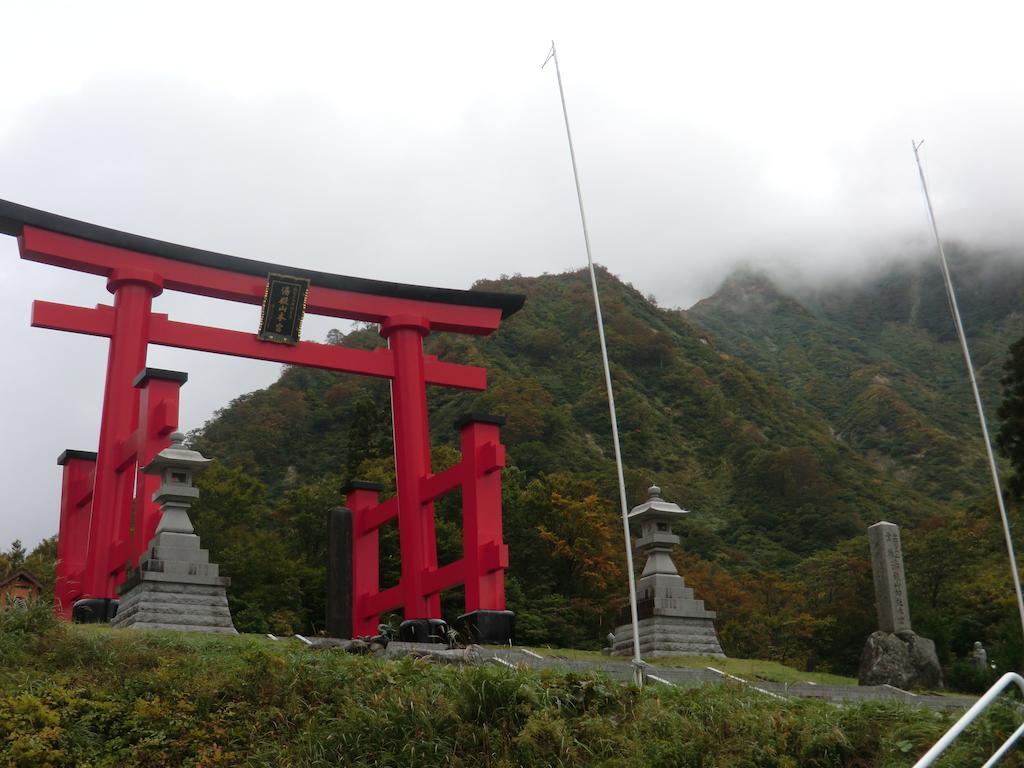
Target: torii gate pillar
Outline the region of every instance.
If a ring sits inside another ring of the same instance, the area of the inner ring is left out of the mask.
[[[130,554],[117,547],[131,539],[131,500],[134,494],[135,472],[118,471],[122,464],[124,447],[138,428],[140,391],[132,385],[136,375],[146,367],[152,299],[162,292],[162,280],[155,274],[123,269],[114,271],[108,279],[107,288],[114,296],[113,332],[109,347],[93,497],[93,509],[116,510],[116,515],[95,514],[91,516],[83,591],[90,595],[115,595],[114,572],[118,565],[109,559],[123,556],[126,562]]]
[[[380,332],[395,355],[395,376],[391,385],[393,425],[394,434],[403,436],[395,441],[395,465],[398,506],[400,552],[403,565],[402,593],[406,619],[436,618],[441,616],[439,593],[425,596],[421,575],[429,568],[437,568],[436,537],[433,502],[421,503],[420,483],[430,474],[431,468],[422,339],[429,331],[429,325],[423,318],[401,315],[390,318],[381,325]]]

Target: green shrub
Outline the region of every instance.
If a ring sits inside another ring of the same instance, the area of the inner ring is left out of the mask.
[[[8,668],[18,665],[31,655],[36,643],[41,637],[62,635],[63,625],[58,622],[50,605],[41,603],[20,607],[11,607],[0,611],[0,667]]]
[[[414,660],[384,661],[332,651],[312,651],[293,641],[274,642],[257,636],[222,637],[166,632],[117,631],[98,626],[71,626],[29,614],[2,618],[4,648],[23,648],[17,664],[0,667],[0,765],[24,766],[329,766],[445,765],[454,767],[571,766],[701,766],[808,768],[911,765],[953,721],[952,715],[882,703],[837,706],[810,700],[781,701],[729,685],[690,690],[652,686],[640,691],[599,676],[528,671],[494,666],[453,667]],[[1016,726],[1015,713],[1006,705],[984,719],[951,752],[948,765],[980,764]],[[5,645],[15,635],[20,645]]]
[[[948,667],[945,674],[945,681],[948,687],[953,690],[974,693],[983,693],[995,683],[999,676],[996,671],[989,668],[980,668],[967,660],[957,660]]]

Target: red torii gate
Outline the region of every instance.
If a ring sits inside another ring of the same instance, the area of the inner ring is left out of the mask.
[[[114,598],[127,568],[133,567],[153,536],[160,513],[151,498],[155,479],[138,471],[169,443],[169,434],[177,429],[179,389],[188,375],[145,367],[149,343],[391,379],[397,495],[379,504],[375,487],[357,483],[348,493],[353,513],[353,633],[372,634],[381,611],[403,608],[406,620],[440,618],[440,591],[465,583],[466,611],[503,611],[507,546],[502,542],[500,471],[505,462],[496,419],[472,416],[460,424],[462,463],[436,476],[431,471],[425,384],[485,390],[486,369],[444,362],[423,353],[422,338],[434,331],[487,335],[524,304],[522,295],[423,287],[291,268],[200,250],[113,230],[0,200],[0,233],[16,236],[24,259],[103,276],[114,298],[113,306],[80,307],[34,300],[32,326],[110,338],[98,452],[67,450],[57,459],[63,470],[56,592],[57,609],[66,617],[75,599]],[[377,323],[388,348],[368,351],[304,341],[288,346],[259,340],[256,334],[180,322],[152,311],[152,300],[166,289],[250,304],[263,303],[269,273],[283,273],[309,280],[306,312]],[[458,487],[463,489],[464,555],[460,561],[438,568],[432,500]],[[377,529],[398,517],[402,568],[400,584],[382,592],[379,588]]]

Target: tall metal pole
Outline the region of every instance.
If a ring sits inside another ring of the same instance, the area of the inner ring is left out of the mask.
[[[929,217],[938,253],[949,303],[962,352],[969,375],[977,411],[980,422],[1001,518],[1022,627],[1024,633],[1024,598],[1006,510],[996,461],[992,447],[977,381],[965,334],[947,261],[939,234],[929,193],[918,150],[924,144],[923,139],[920,143],[911,141],[926,202]]]
[[[543,69],[549,60],[554,60],[577,195],[593,295],[606,385],[620,498],[627,565],[634,655],[633,662],[635,683],[642,687],[644,665],[640,651],[635,575],[633,567],[632,544],[629,527],[627,502],[612,383],[600,302],[578,170],[555,43],[552,41],[550,52],[542,65]]]

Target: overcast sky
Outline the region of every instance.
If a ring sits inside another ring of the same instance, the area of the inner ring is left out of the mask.
[[[929,232],[909,142],[924,137],[929,180],[943,235],[975,243],[1014,245],[1022,240],[1024,85],[1017,4],[855,3],[549,3],[105,3],[22,2],[5,5],[0,43],[0,198],[127,231],[240,256],[358,276],[461,288],[502,273],[538,274],[580,267],[585,259],[554,71],[539,69],[553,37],[558,44],[596,260],[667,306],[687,306],[710,293],[735,264],[746,263],[813,278],[845,279],[881,258],[926,247]],[[37,298],[90,306],[110,300],[102,279],[19,260],[14,239],[0,236],[0,319],[6,356],[0,391],[4,509],[0,516],[0,547],[19,536],[30,546],[57,530],[60,474],[54,460],[64,448],[96,450],[107,340],[29,328],[30,301]],[[277,365],[153,347],[149,364],[190,372],[182,402],[183,426],[195,429],[232,398],[277,379]],[[255,331],[259,309],[167,292],[153,306],[175,318]],[[336,321],[307,317],[305,338],[320,339]]]

